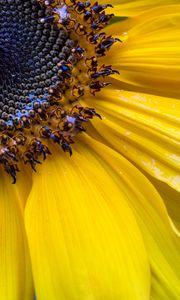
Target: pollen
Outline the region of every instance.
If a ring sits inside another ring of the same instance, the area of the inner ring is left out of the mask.
[[[73,0],[60,1],[54,0],[0,0],[0,20],[1,24],[0,31],[0,163],[6,172],[12,176],[14,184],[16,180],[16,176],[22,162],[36,171],[36,165],[41,163],[51,153],[48,146],[50,142],[57,144],[64,151],[72,155],[71,145],[74,141],[75,136],[81,132],[86,131],[86,123],[95,116],[101,118],[94,108],[81,106],[81,99],[89,94],[94,95],[109,84],[107,76],[118,72],[109,65],[101,63],[101,58],[105,56],[113,44],[121,41],[106,34],[104,29],[114,15],[104,13],[107,7],[113,8],[110,4],[103,5],[98,3],[84,2]]]

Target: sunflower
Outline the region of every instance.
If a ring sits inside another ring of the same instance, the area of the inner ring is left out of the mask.
[[[1,300],[33,300],[34,296],[39,300],[174,300],[180,299],[179,237],[179,163],[178,101],[180,80],[179,59],[180,7],[179,0],[156,1],[114,0],[110,3],[69,0],[0,0],[0,154],[1,175],[0,186],[0,286]]]

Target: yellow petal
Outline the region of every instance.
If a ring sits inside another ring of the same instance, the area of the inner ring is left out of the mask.
[[[29,170],[26,165],[21,164],[20,167],[20,171],[21,172],[17,173],[17,180],[15,185],[15,189],[17,194],[17,200],[22,213],[24,212],[25,205],[30,191],[32,186],[32,171],[29,167]],[[10,177],[9,176],[9,181],[12,181]],[[11,186],[12,188],[12,183]]]
[[[150,274],[147,258],[141,235],[134,217],[127,203],[127,196],[116,185],[95,156],[91,155],[91,151],[81,146],[80,141],[71,158],[59,151],[46,161],[34,177],[33,187],[27,203],[26,212],[26,225],[30,248],[36,291],[38,300],[50,300],[54,299],[69,300],[111,300],[149,300]],[[118,209],[112,204],[112,200],[117,203]]]
[[[149,10],[157,6],[169,5],[169,4],[173,5],[174,4],[179,4],[179,0],[165,0],[167,1],[161,0],[113,0],[109,1],[105,0],[102,0],[101,3],[111,3],[114,5],[114,9],[115,15],[120,16],[135,16],[139,14]]]
[[[115,149],[148,173],[161,181],[165,182],[172,187],[178,190],[180,189],[180,159],[179,155],[180,151],[180,133],[179,128],[180,118],[180,104],[178,100],[143,94],[121,91],[113,89],[106,89],[97,96],[89,98],[86,105],[94,107],[103,116],[103,121],[94,119],[92,123],[95,129],[106,141],[110,145]]]
[[[172,221],[179,231],[180,231],[180,197],[179,192],[176,191],[162,182],[150,177],[150,179],[153,184],[158,191],[162,198],[167,208],[168,213]]]
[[[4,170],[1,170],[0,191],[0,300],[33,300],[33,287],[31,269],[26,236],[24,226],[24,222],[22,212],[22,207],[20,207],[20,200],[23,204],[26,201],[25,196],[26,192],[24,186],[22,189],[22,184],[13,185],[11,182],[11,178],[5,174],[4,175]],[[24,182],[26,186],[27,189],[27,183]]]
[[[128,22],[117,23],[107,28],[108,33],[112,33],[117,36],[119,34],[120,38],[124,39],[124,43],[116,43],[109,53],[108,62],[120,71],[120,76],[113,75],[119,82],[119,86],[124,89],[129,90],[138,91],[146,93],[156,94],[178,98],[180,97],[180,43],[179,37],[180,33],[180,5],[174,6],[164,6],[158,9],[151,10],[151,13],[146,13],[132,20],[126,21]]]
[[[180,287],[179,283],[180,277],[180,247],[179,240],[170,221],[163,202],[155,189],[148,179],[135,167],[127,160],[116,152],[104,145],[98,142],[94,142],[91,137],[81,138],[87,147],[91,147],[92,155],[97,156],[99,161],[106,169],[109,174],[117,184],[121,190],[123,192],[127,195],[128,203],[135,215],[143,236],[150,262],[152,275],[151,295],[150,299],[157,300],[178,300],[180,295]],[[111,202],[117,211],[119,211],[119,203],[117,203],[112,196]]]

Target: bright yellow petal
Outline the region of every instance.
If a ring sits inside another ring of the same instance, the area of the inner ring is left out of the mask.
[[[159,181],[153,178],[150,178],[151,181],[155,187],[158,191],[162,198],[167,208],[168,212],[169,215],[174,224],[180,232],[180,197],[179,192],[176,191],[162,182]]]
[[[98,142],[95,143],[91,138],[82,136],[81,140],[85,143],[87,147],[91,147],[92,156],[97,157],[100,162],[119,187],[127,196],[129,204],[137,219],[140,229],[141,229],[151,265],[152,276],[151,299],[155,300],[178,300],[180,295],[180,287],[179,283],[180,277],[180,244],[175,232],[169,220],[169,218],[163,202],[153,186],[142,173],[127,160],[116,152]],[[119,212],[119,203],[117,203],[112,196],[111,202],[115,209]]]
[[[89,98],[86,105],[94,107],[102,116],[104,120],[94,119],[92,124],[96,130],[106,141],[110,145],[126,157],[148,173],[161,181],[165,182],[175,189],[180,190],[180,159],[179,155],[180,151],[180,133],[179,129],[180,123],[180,104],[178,100],[143,94],[121,91],[113,89],[106,89],[97,96]]]
[[[89,150],[81,146],[80,141],[71,158],[59,151],[46,161],[35,176],[32,191],[29,197],[26,209],[26,225],[29,241],[36,291],[38,300],[50,300],[54,299],[69,300],[83,300],[87,299],[100,300],[145,300],[149,299],[150,277],[149,266],[141,235],[134,217],[127,203],[127,195],[118,188],[111,177]]]
[[[161,0],[112,0],[110,1],[106,0],[102,0],[101,3],[112,3],[114,6],[114,11],[115,15],[120,16],[135,16],[146,11],[148,11],[152,8],[156,7],[157,6],[171,5],[175,4],[179,4],[179,0],[165,0],[167,1]]]
[[[165,6],[161,8],[152,10],[151,13],[147,13],[127,22],[117,23],[107,28],[108,32],[116,36],[119,34],[119,37],[124,39],[124,43],[116,43],[111,50],[107,61],[120,71],[120,76],[113,75],[119,82],[119,87],[128,90],[138,91],[147,93],[163,95],[165,96],[179,98],[180,96],[180,41],[179,37],[180,33],[180,5],[174,6]]]
[[[17,200],[20,208],[22,212],[23,213],[28,196],[31,189],[32,183],[32,170],[26,166],[22,164],[20,166],[20,171],[21,172],[17,173],[17,180],[15,185],[16,189],[15,188],[17,195]],[[12,180],[10,176],[9,177],[9,181],[11,182]],[[12,183],[11,186],[12,188]]]
[[[22,182],[14,186],[11,182],[11,178],[7,175],[1,169],[0,190],[0,300],[33,300],[33,287],[31,269],[26,237],[24,226],[24,222],[22,214],[22,207],[19,206],[20,201],[25,202],[25,188],[22,188]],[[27,189],[27,183],[26,186]]]

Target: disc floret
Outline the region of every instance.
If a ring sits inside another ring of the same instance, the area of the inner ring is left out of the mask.
[[[82,97],[87,97],[91,94],[94,95],[103,88],[111,83],[105,79],[110,75],[118,73],[112,66],[101,63],[101,57],[104,57],[114,43],[118,42],[121,40],[105,34],[104,29],[114,15],[112,14],[105,14],[106,7],[113,7],[109,4],[102,5],[97,2],[93,4],[88,1],[84,1],[68,0],[64,1],[50,0],[31,0],[31,5],[36,8],[35,15],[38,20],[38,25],[48,37],[49,41],[46,45],[44,52],[41,46],[40,59],[44,66],[45,74],[36,74],[36,83],[32,77],[27,84],[25,82],[25,87],[33,85],[37,88],[35,94],[33,90],[25,95],[26,103],[22,102],[18,95],[17,110],[14,114],[5,116],[0,121],[0,162],[3,166],[6,172],[10,174],[13,178],[13,184],[16,180],[16,174],[19,170],[19,162],[22,161],[36,171],[36,165],[41,163],[47,156],[51,154],[48,145],[50,141],[59,145],[66,152],[72,155],[72,150],[71,146],[73,139],[77,134],[86,130],[85,124],[95,116],[101,118],[99,114],[92,108],[82,106],[81,101]],[[36,67],[40,65],[39,58],[35,62]],[[39,87],[43,94],[38,95],[37,91]],[[35,35],[37,41],[41,33]],[[41,45],[45,37],[41,37]],[[53,50],[56,54],[59,50],[58,56],[53,54]],[[54,30],[48,31],[52,26]],[[48,52],[48,47],[53,49]],[[37,78],[42,77],[40,82]],[[37,81],[39,86],[35,86]],[[50,44],[56,41],[54,45]],[[44,86],[44,81],[47,86]]]

